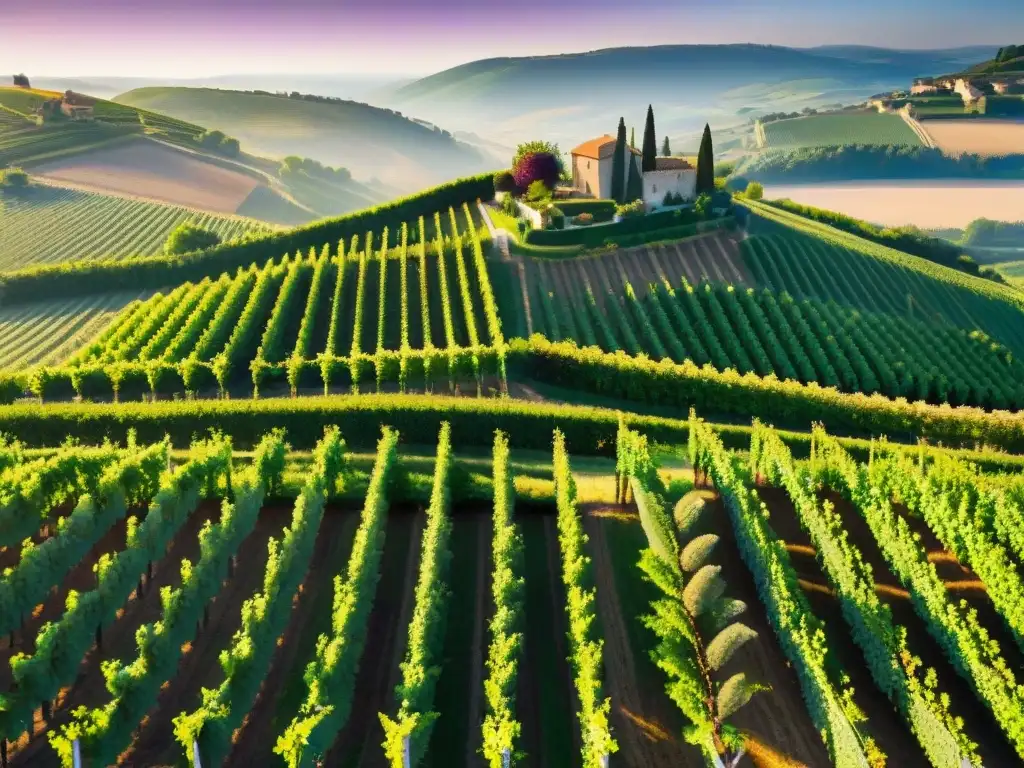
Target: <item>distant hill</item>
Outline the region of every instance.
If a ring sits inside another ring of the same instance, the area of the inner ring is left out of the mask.
[[[294,155],[309,157],[327,165],[346,167],[359,180],[377,179],[404,192],[417,190],[430,185],[494,167],[494,162],[476,149],[456,140],[441,129],[415,121],[399,113],[352,101],[296,98],[260,92],[174,87],[170,88],[141,88],[122,94],[115,99],[118,103],[149,109],[201,124],[237,137],[248,151],[275,157]]]
[[[876,93],[904,86],[913,78],[965,66],[979,55],[991,55],[995,48],[973,48],[936,51],[907,51],[850,46],[810,49],[740,44],[736,45],[683,45],[617,48],[561,55],[479,60],[440,72],[396,89],[387,101],[390,106],[444,122],[453,129],[470,130],[506,145],[543,135],[566,149],[598,132],[613,132],[620,114],[641,133],[647,104],[654,104],[659,133],[668,132],[674,147],[695,145],[706,121],[716,130],[747,124],[749,117],[780,110],[792,111],[830,103],[854,104]]]

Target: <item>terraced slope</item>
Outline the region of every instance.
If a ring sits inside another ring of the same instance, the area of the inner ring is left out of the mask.
[[[217,233],[225,243],[251,232],[269,232],[269,225],[239,217],[221,216],[183,207],[159,204],[130,198],[105,195],[73,189],[37,184],[24,193],[0,198],[0,272],[43,264],[78,260],[117,259],[161,253],[168,234],[181,223],[190,222]]]

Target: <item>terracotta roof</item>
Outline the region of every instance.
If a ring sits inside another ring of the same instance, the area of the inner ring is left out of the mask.
[[[614,148],[616,141],[616,137],[606,134],[602,136],[583,143],[572,150],[570,155],[580,156],[595,159],[600,159],[610,157],[614,154]],[[630,148],[633,154],[638,155],[642,155],[641,151],[635,148]]]
[[[657,157],[655,171],[680,170],[687,170],[692,168],[689,162],[683,158],[677,157]]]

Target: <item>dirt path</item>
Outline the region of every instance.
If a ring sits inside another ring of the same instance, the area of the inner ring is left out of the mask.
[[[730,238],[725,238],[719,235],[713,235],[708,237],[709,247],[713,244],[723,258],[722,264],[726,265],[735,282],[742,285],[752,284],[752,280],[744,267],[738,243]],[[727,242],[730,247],[725,247]]]
[[[709,248],[709,244],[707,238],[699,238],[694,241],[694,248],[701,253],[706,261],[710,266],[716,280],[723,283],[730,282],[726,275],[726,271],[720,261],[722,260]]]
[[[164,586],[177,587],[180,583],[180,562],[185,557],[195,562],[199,554],[198,535],[204,522],[219,515],[220,505],[214,502],[202,503],[181,528],[162,559],[154,564],[153,578],[145,587],[142,599],[137,599],[134,591],[113,625],[104,630],[102,651],[93,646],[83,661],[78,677],[74,683],[59,694],[49,723],[42,721],[39,709],[35,713],[31,740],[25,733],[14,746],[11,767],[30,766],[34,768],[59,768],[60,761],[46,739],[47,728],[56,729],[70,721],[70,713],[79,706],[96,707],[110,700],[101,668],[101,661],[118,659],[125,663],[138,656],[135,635],[139,626],[159,620],[162,610],[159,593]]]
[[[599,615],[604,636],[605,692],[612,699],[612,723],[619,750],[614,759],[616,764],[632,768],[669,768],[684,767],[703,768],[705,762],[699,751],[681,740],[670,724],[671,704],[662,688],[653,690],[643,688],[637,674],[636,659],[648,649],[632,647],[625,622],[638,621],[646,606],[624,606],[620,600],[615,575],[615,569],[606,538],[606,522],[601,518],[602,506],[596,505],[584,511],[586,532],[590,538],[588,552],[593,559]],[[623,514],[617,506],[613,511]]]
[[[39,528],[29,537],[35,546],[39,546],[57,532],[57,526],[60,520],[68,516],[74,509],[75,504],[69,503],[55,508],[47,515],[46,519],[40,518]],[[23,541],[0,548],[0,573],[9,568],[15,568],[20,561],[23,548]]]
[[[674,243],[673,246],[680,258],[685,268],[685,272],[687,279],[690,284],[695,286],[703,280],[707,280],[708,276],[707,271],[698,254],[694,248],[692,242],[686,242],[682,243]]]
[[[925,667],[933,667],[937,672],[941,690],[949,694],[956,713],[963,717],[965,731],[979,746],[978,750],[985,766],[1013,765],[1018,761],[1014,750],[1007,742],[989,709],[978,700],[968,684],[950,664],[943,650],[934,639],[925,623],[918,615],[909,599],[909,594],[888,566],[866,522],[857,510],[838,494],[827,492],[821,496],[830,501],[841,516],[851,543],[855,544],[872,571],[880,595],[891,607],[894,622],[906,628],[909,648],[921,659]]]
[[[348,721],[322,762],[328,768],[389,768],[381,747],[385,736],[377,713],[395,714],[395,687],[400,681],[400,665],[406,649],[407,630],[414,603],[425,515],[421,512],[392,509],[387,522],[386,544],[381,564],[381,575],[368,628],[368,634],[355,684],[354,705]]]
[[[524,653],[518,679],[516,711],[523,725],[521,747],[526,755],[521,765],[531,768],[566,768],[580,763],[577,709],[574,702],[567,656],[565,629],[565,601],[557,558],[557,535],[554,531],[554,515],[530,511],[518,516],[525,547],[524,567],[526,576],[525,605]],[[552,563],[552,537],[556,558]]]
[[[481,725],[484,714],[483,682],[489,636],[486,630],[492,611],[490,596],[490,559],[491,509],[483,506],[470,506],[454,510],[450,548],[452,555],[448,577],[449,591],[444,642],[440,660],[441,672],[435,693],[434,709],[439,715],[432,732],[427,754],[421,764],[422,768],[477,768],[483,762],[479,752],[482,742]]]
[[[915,738],[894,706],[876,686],[859,648],[850,641],[851,630],[843,618],[841,608],[829,580],[818,563],[810,537],[803,531],[787,493],[783,490],[772,488],[757,488],[758,494],[771,511],[772,528],[787,545],[797,545],[789,550],[791,561],[798,574],[815,614],[825,623],[830,649],[834,651],[850,677],[858,705],[862,707],[868,716],[865,730],[874,737],[893,765],[927,768],[929,764]]]
[[[466,741],[465,764],[467,768],[480,762],[479,752],[482,746],[482,735],[480,727],[484,717],[483,706],[483,684],[487,651],[485,633],[491,583],[491,570],[489,566],[491,562],[491,546],[488,523],[489,519],[481,513],[476,515],[477,536],[473,634],[469,661],[470,673],[469,704],[466,718],[469,737]],[[451,662],[458,663],[458,659]]]
[[[305,578],[293,600],[291,617],[287,629],[281,637],[264,683],[248,716],[234,735],[234,745],[225,765],[245,768],[276,765],[278,760],[273,751],[276,739],[296,714],[306,694],[306,687],[302,677],[306,663],[310,661],[319,633],[329,631],[334,590],[333,576],[345,570],[359,517],[357,512],[327,509],[321,523],[316,543]]]
[[[210,622],[188,646],[175,674],[161,690],[156,708],[142,721],[131,746],[122,754],[118,764],[126,766],[175,766],[182,760],[182,748],[175,739],[172,719],[180,713],[192,711],[202,703],[200,691],[204,687],[215,688],[224,680],[224,673],[219,663],[219,653],[230,645],[232,637],[241,625],[241,605],[263,587],[268,539],[279,535],[290,520],[291,507],[263,508],[256,527],[239,548],[234,576],[223,584],[220,592],[208,606]]]

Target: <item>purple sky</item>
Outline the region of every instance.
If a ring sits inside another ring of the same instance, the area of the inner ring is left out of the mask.
[[[260,72],[424,74],[479,58],[591,50],[610,46],[685,43],[757,42],[799,46],[846,43],[915,48],[1024,42],[1024,0],[983,0],[985,14],[958,0],[701,0],[374,0],[365,3],[346,0],[0,0],[0,72],[23,70],[36,75],[182,77]]]

